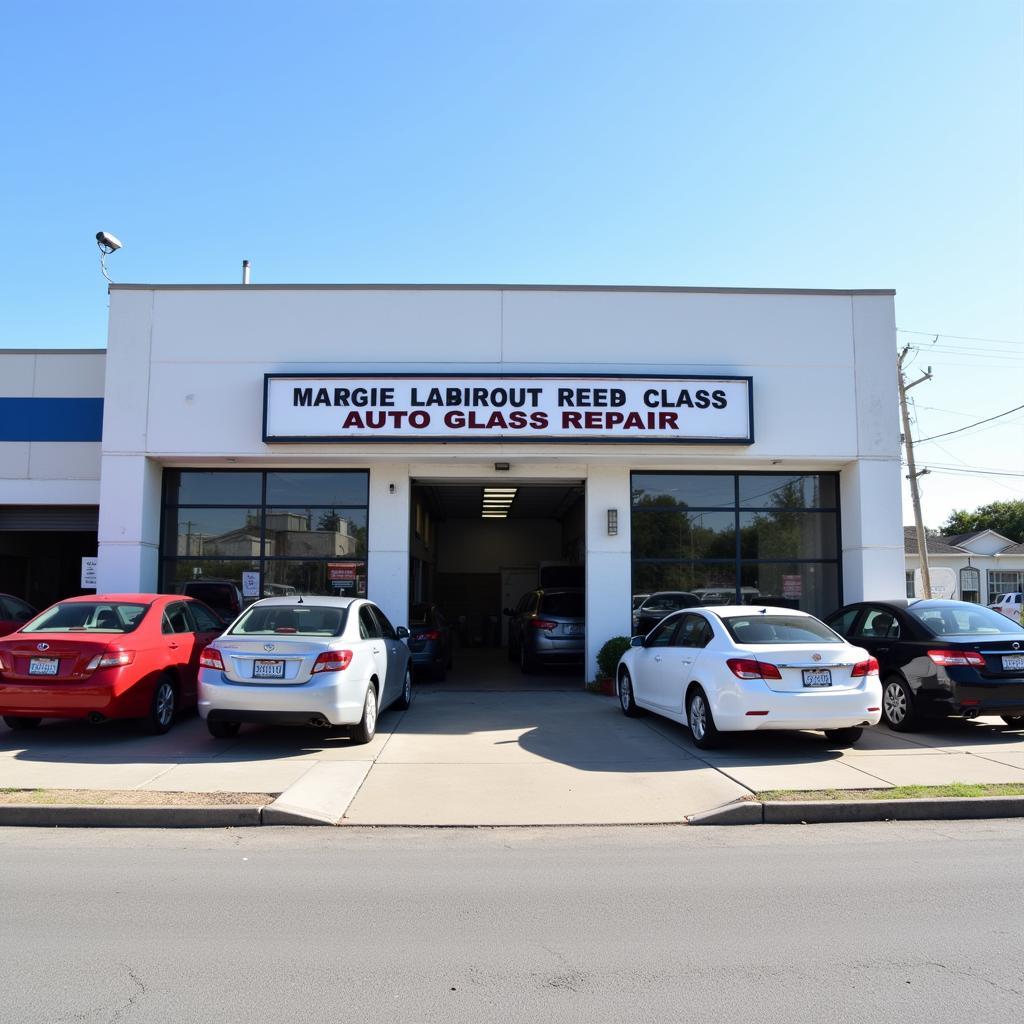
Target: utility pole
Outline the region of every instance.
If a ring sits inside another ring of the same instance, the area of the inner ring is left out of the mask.
[[[904,441],[906,452],[917,539],[922,569],[922,579],[925,592],[924,597],[929,599],[932,595],[927,547],[927,538],[922,517],[918,484],[918,477],[929,472],[927,468],[920,471],[916,471],[906,394],[913,387],[932,377],[931,367],[918,379],[909,384],[905,382],[903,371],[903,362],[911,346],[906,345],[898,356],[898,381]]]

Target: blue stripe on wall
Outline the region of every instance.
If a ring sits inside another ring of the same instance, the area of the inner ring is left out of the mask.
[[[100,442],[102,435],[103,398],[60,398],[40,397],[18,398],[0,397],[0,441],[71,441]]]

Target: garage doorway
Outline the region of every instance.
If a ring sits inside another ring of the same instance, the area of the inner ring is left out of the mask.
[[[415,666],[420,680],[457,688],[512,689],[581,686],[584,658],[581,634],[578,657],[568,642],[565,651],[521,669],[516,646],[517,633],[506,610],[515,611],[524,597],[540,586],[584,588],[585,541],[585,482],[578,480],[536,483],[494,481],[478,482],[413,481],[411,492],[410,537],[410,624]],[[429,661],[414,636],[423,629],[425,616],[433,621],[439,614],[445,625],[427,631],[442,638],[448,631],[450,649]]]

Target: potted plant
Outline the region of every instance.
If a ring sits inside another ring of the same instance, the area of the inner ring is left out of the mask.
[[[616,685],[615,674],[619,660],[624,652],[629,649],[630,641],[628,637],[618,636],[610,639],[602,646],[597,655],[597,675],[594,681],[587,687],[594,691],[605,695],[616,696]]]

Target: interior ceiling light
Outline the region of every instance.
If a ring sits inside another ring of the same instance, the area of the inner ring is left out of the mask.
[[[517,488],[506,488],[484,487],[483,492],[481,518],[503,519],[507,518],[509,510],[516,496]]]

